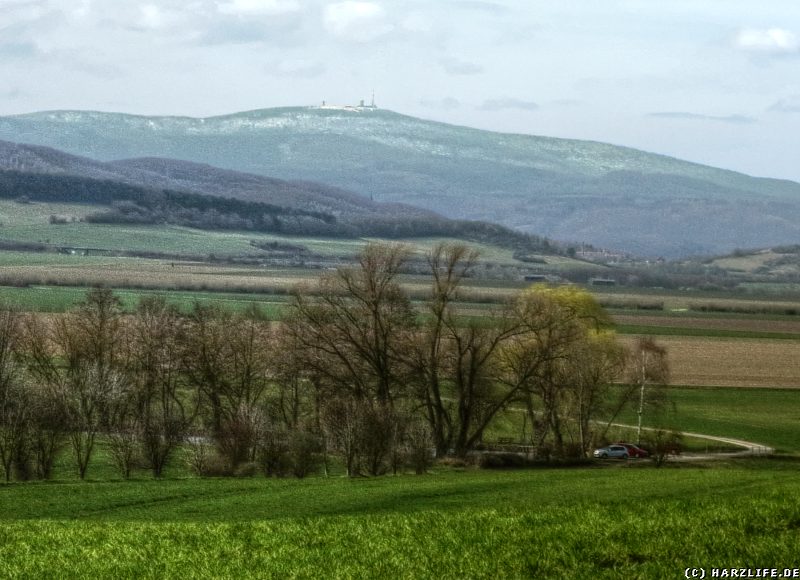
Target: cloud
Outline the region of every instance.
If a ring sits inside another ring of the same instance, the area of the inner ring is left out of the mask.
[[[481,73],[485,70],[481,65],[453,58],[446,58],[439,61],[446,72],[452,75],[472,75]]]
[[[457,99],[453,97],[446,97],[441,99],[432,99],[434,100],[424,99],[420,100],[419,103],[422,107],[439,110],[453,110],[461,107],[461,102]]]
[[[793,95],[787,98],[781,99],[773,104],[768,109],[768,111],[786,113],[800,113],[800,95]]]
[[[558,99],[550,101],[546,105],[561,107],[570,107],[577,106],[583,104],[583,101],[576,99],[565,98],[563,99]]]
[[[309,79],[318,77],[326,71],[325,65],[317,61],[312,61],[300,59],[293,60],[289,59],[270,63],[265,69],[267,74],[278,77],[301,78]]]
[[[648,117],[670,119],[708,121],[721,122],[735,124],[749,124],[758,121],[755,118],[743,115],[735,115],[721,116],[701,114],[686,112],[654,112],[647,115]]]
[[[14,42],[0,43],[0,54],[3,58],[16,59],[32,58],[39,55],[40,51],[36,44],[32,42],[24,41],[22,42]]]
[[[749,28],[740,30],[737,34],[734,40],[735,46],[740,49],[749,52],[768,54],[791,54],[800,52],[800,41],[796,35],[788,30],[780,28],[758,29]]]
[[[296,0],[231,0],[224,2],[217,2],[217,8],[218,12],[228,15],[249,16],[286,14],[300,10],[300,3]]]
[[[0,98],[6,98],[4,99],[14,100],[26,98],[30,96],[30,94],[17,87],[16,87],[0,93]]]
[[[212,46],[230,44],[243,44],[257,42],[264,42],[275,45],[292,46],[307,44],[307,39],[303,33],[303,18],[301,12],[286,12],[264,18],[235,16],[229,15],[218,16],[207,24],[206,28],[200,33],[196,41],[199,45]]]
[[[374,2],[356,1],[349,0],[328,5],[324,10],[323,21],[325,28],[331,35],[342,40],[363,43],[371,42],[393,31],[395,27],[387,21],[385,11],[381,6]]]
[[[539,105],[535,102],[522,100],[514,98],[501,98],[499,99],[493,99],[485,100],[479,108],[480,110],[489,111],[498,111],[512,109],[528,111],[535,111],[539,109]]]
[[[509,11],[508,7],[495,2],[476,0],[458,0],[458,2],[453,2],[453,8],[466,9],[487,12],[500,14],[501,13],[505,13]]]
[[[47,13],[44,2],[35,0],[0,0],[0,30],[16,25],[20,23],[34,21],[39,19]]]
[[[164,27],[167,22],[167,19],[164,13],[159,7],[154,4],[147,4],[140,6],[140,16],[139,23],[142,28],[147,29],[156,29]]]

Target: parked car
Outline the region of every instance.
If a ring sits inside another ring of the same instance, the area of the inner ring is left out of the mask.
[[[593,455],[596,458],[618,458],[627,459],[630,455],[627,448],[622,445],[613,444],[600,448],[594,450]]]
[[[624,447],[628,450],[629,457],[634,458],[645,458],[649,456],[649,452],[646,450],[641,448],[636,445],[628,443],[621,442],[616,445],[620,445]]]

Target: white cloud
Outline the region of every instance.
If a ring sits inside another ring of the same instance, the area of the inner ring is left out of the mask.
[[[512,109],[527,111],[534,111],[539,109],[538,103],[514,98],[504,97],[506,98],[492,99],[486,100],[479,108],[480,110],[496,112],[497,111]]]
[[[296,0],[230,0],[225,2],[217,2],[217,10],[223,14],[247,16],[260,15],[269,15],[284,14],[300,10],[300,3]]]
[[[779,100],[769,107],[768,111],[786,113],[800,113],[800,95],[793,95]]]
[[[650,113],[646,116],[657,118],[698,121],[711,121],[735,124],[749,124],[758,121],[753,117],[739,114],[727,115],[711,115],[680,111],[667,111],[665,112],[656,112]]]
[[[457,99],[453,97],[447,97],[440,99],[423,99],[418,102],[424,108],[448,111],[457,109],[461,107],[461,102]]]
[[[36,20],[42,17],[46,14],[46,10],[42,2],[33,0],[0,0],[0,29],[17,24],[21,22],[28,22]]]
[[[140,24],[143,28],[150,29],[155,29],[163,27],[166,23],[166,19],[164,14],[160,8],[154,4],[145,4],[140,7]]]
[[[453,75],[472,75],[481,73],[485,70],[481,65],[474,63],[453,58],[445,58],[440,61],[440,63],[446,72]]]
[[[285,59],[268,65],[265,70],[269,74],[273,76],[283,77],[302,78],[308,79],[317,77],[324,73],[326,69],[324,65],[318,61],[302,59]]]
[[[364,43],[369,42],[387,34],[393,30],[394,26],[387,21],[384,9],[378,3],[348,0],[328,5],[325,9],[323,19],[326,30],[335,37],[345,40]]]
[[[795,34],[788,30],[780,28],[758,29],[751,29],[747,28],[739,31],[735,39],[735,45],[739,48],[746,51],[762,53],[780,54],[795,53],[800,51],[800,42]]]

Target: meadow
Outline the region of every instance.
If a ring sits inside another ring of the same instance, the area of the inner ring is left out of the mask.
[[[190,479],[183,480],[76,483],[18,484],[0,487],[0,576],[32,578],[161,577],[367,577],[519,578],[524,577],[681,578],[686,567],[797,567],[800,542],[800,484],[796,479],[797,462],[786,460],[757,460],[714,468],[683,466],[658,470],[618,464],[602,469],[545,469],[510,472],[450,471],[424,476],[405,476],[358,480],[316,478],[302,481]]]
[[[777,448],[778,457],[671,464],[657,470],[647,461],[582,463],[578,466],[496,471],[436,466],[430,475],[347,479],[336,468],[328,479],[194,478],[177,457],[162,480],[154,481],[140,468],[128,482],[119,478],[102,444],[86,481],[79,481],[66,451],[57,463],[53,481],[0,484],[0,577],[380,577],[509,577],[676,578],[688,567],[800,567],[800,484],[798,480],[800,385],[800,303],[792,298],[688,291],[605,289],[593,293],[609,310],[622,341],[631,345],[639,335],[650,335],[667,348],[671,374],[669,424],[678,430],[744,439]],[[143,295],[162,294],[186,313],[195,301],[240,311],[256,303],[272,321],[281,318],[293,286],[312,283],[326,270],[190,261],[193,255],[252,257],[264,255],[250,241],[297,244],[332,261],[357,253],[368,240],[299,239],[240,232],[203,232],[180,227],[108,226],[83,223],[47,224],[39,207],[0,202],[5,239],[125,251],[157,251],[186,257],[176,260],[0,251],[0,300],[25,311],[64,312],[83,300],[87,284],[112,285],[128,312]],[[527,284],[518,277],[469,278],[459,294],[462,315],[480,319]],[[487,438],[519,437],[521,412],[513,408],[499,417]],[[417,305],[426,294],[431,280],[421,275],[405,275],[401,282]],[[519,266],[510,250],[484,245],[480,252],[497,266]],[[553,271],[577,266],[568,258],[546,258]],[[64,206],[56,213],[81,218],[87,208]],[[412,240],[417,256],[440,240]],[[635,413],[626,410],[617,421],[635,424]],[[691,440],[690,447],[701,451],[704,442]]]

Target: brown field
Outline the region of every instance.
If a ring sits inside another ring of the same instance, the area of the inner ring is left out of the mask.
[[[762,319],[681,317],[677,317],[626,315],[612,315],[615,324],[623,325],[652,326],[670,328],[682,328],[762,332],[791,333],[800,333],[800,320],[766,320]]]
[[[700,386],[768,387],[800,388],[800,340],[733,339],[702,337],[659,337],[656,341],[667,348],[671,372],[671,383],[677,385]],[[632,346],[636,336],[621,336],[620,341]]]
[[[52,285],[83,286],[104,285],[120,288],[139,288],[257,292],[286,292],[298,283],[312,280],[319,274],[302,271],[272,270],[261,268],[249,268],[180,262],[152,261],[145,263],[138,261],[130,264],[117,260],[112,263],[87,267],[41,266],[20,266],[0,267],[0,283],[7,285]]]

